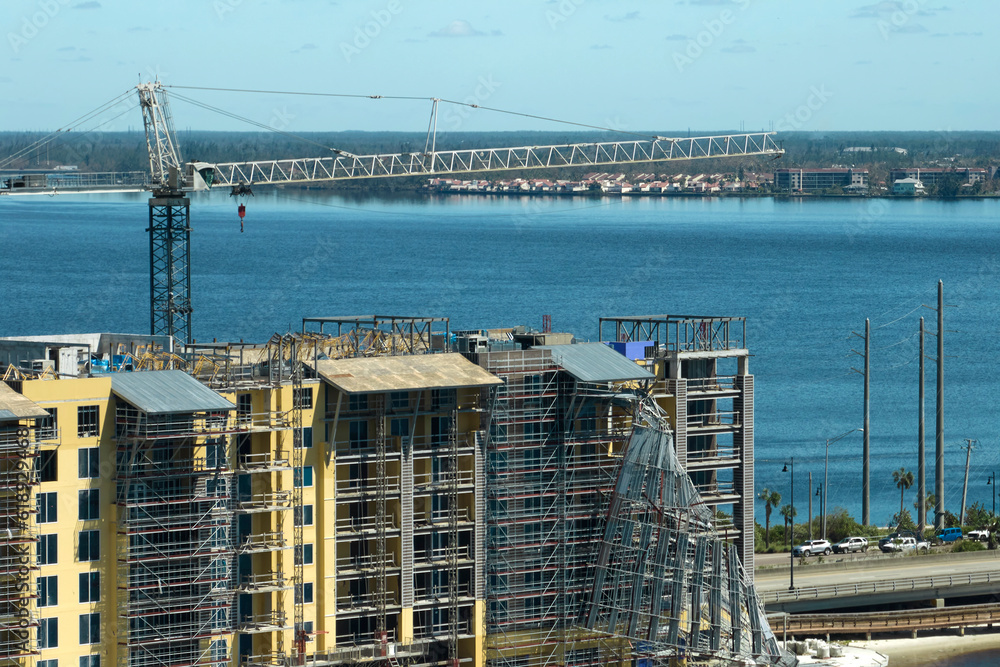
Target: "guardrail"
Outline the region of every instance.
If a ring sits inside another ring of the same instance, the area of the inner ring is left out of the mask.
[[[1000,621],[1000,604],[990,604],[885,612],[838,614],[785,614],[780,617],[770,616],[771,627],[776,632],[780,631],[797,634],[854,634],[910,630],[935,629],[994,623]]]
[[[951,574],[895,580],[886,579],[867,582],[847,583],[782,590],[758,592],[764,604],[778,604],[806,600],[820,600],[824,599],[920,590],[959,586],[968,586],[993,583],[1000,583],[1000,572],[980,572],[965,574]]]

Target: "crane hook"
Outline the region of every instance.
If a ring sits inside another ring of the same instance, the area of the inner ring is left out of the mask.
[[[238,215],[240,219],[241,233],[245,232],[244,231],[244,227],[243,220],[246,212],[246,208],[244,204],[240,203],[238,206]]]

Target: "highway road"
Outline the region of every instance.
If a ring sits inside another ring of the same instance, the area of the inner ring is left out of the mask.
[[[820,562],[816,559],[795,567],[795,590],[791,590],[788,567],[759,567],[755,573],[756,587],[768,611],[817,612],[839,608],[910,602],[937,599],[955,599],[986,595],[1000,595],[1000,550],[956,554],[918,554],[872,558],[845,559],[841,562]]]

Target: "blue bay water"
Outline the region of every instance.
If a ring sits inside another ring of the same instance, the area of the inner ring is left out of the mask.
[[[813,474],[813,494],[822,477],[825,440],[862,425],[862,391],[859,351],[866,316],[872,319],[872,521],[885,525],[900,503],[890,472],[904,466],[916,474],[917,384],[917,317],[926,316],[928,329],[935,328],[935,304],[937,279],[945,283],[946,311],[946,505],[958,514],[964,466],[963,438],[975,438],[968,499],[992,507],[987,475],[1000,466],[995,405],[1000,339],[1000,202],[650,198],[598,199],[451,197],[350,197],[278,190],[247,201],[246,233],[240,234],[235,201],[219,193],[195,196],[192,205],[194,334],[197,339],[264,340],[274,332],[300,328],[302,316],[380,314],[450,316],[452,329],[526,324],[540,327],[543,314],[551,314],[554,328],[596,341],[598,316],[662,313],[745,316],[756,384],[757,488],[772,487],[788,500],[789,478],[780,472],[785,458],[795,456],[796,505],[805,519],[808,472]],[[0,198],[0,336],[89,331],[149,331],[147,201],[142,194],[109,196]],[[861,435],[853,434],[830,447],[829,507],[842,507],[861,518]],[[928,489],[933,491],[934,363],[927,363]],[[928,355],[935,355],[935,338],[927,337]],[[912,513],[915,487],[904,498]]]

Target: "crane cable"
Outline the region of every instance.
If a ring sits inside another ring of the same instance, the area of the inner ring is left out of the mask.
[[[437,101],[460,106],[527,118],[575,126],[590,129],[656,140],[662,138],[655,135],[646,134],[570,121],[532,114],[507,110],[470,103],[440,98],[413,96],[371,95],[336,93],[327,93],[288,91],[237,89],[228,88],[164,85],[164,88],[229,92],[329,97],[360,99],[377,99],[419,101]]]
[[[53,141],[63,135],[71,131],[122,101],[127,97],[133,94],[134,88],[130,88],[102,105],[72,121],[67,126],[58,129],[46,135],[24,148],[7,157],[0,160],[0,168],[5,167],[17,159]],[[95,127],[99,127],[115,119],[112,118]],[[132,106],[116,118],[136,107]],[[88,132],[97,128],[91,128]]]
[[[340,150],[298,135],[272,127],[269,125],[250,119],[214,106],[201,102],[175,92],[171,94],[171,99],[178,99],[193,105],[249,124],[288,137],[335,152],[342,152]]]

